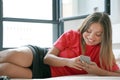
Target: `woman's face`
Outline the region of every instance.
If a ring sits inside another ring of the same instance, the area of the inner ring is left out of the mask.
[[[102,26],[98,23],[92,23],[89,27],[83,34],[83,38],[86,44],[89,45],[96,45],[100,43],[101,43],[103,30]]]

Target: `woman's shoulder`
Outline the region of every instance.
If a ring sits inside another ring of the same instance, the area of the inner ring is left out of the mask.
[[[63,34],[66,36],[67,36],[67,39],[68,37],[72,39],[76,39],[80,37],[80,32],[76,30],[71,30],[73,29],[67,31]]]
[[[79,31],[71,29],[65,32],[66,33],[75,34],[79,34]]]

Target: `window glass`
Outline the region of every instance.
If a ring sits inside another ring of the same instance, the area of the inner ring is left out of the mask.
[[[47,19],[52,20],[52,0],[3,0],[3,16],[6,17],[22,18],[26,18],[37,19]]]
[[[3,26],[3,47],[6,48],[13,47],[17,47],[30,44],[35,45],[42,47],[50,47],[52,46],[53,38],[53,28],[52,26],[54,25],[50,24],[36,23],[32,23],[16,22],[10,22],[4,21],[3,24],[4,28]]]
[[[63,17],[69,17],[78,16],[87,15],[92,13],[96,11],[103,12],[104,12],[105,3],[104,2],[106,1],[102,0],[62,0],[62,5],[63,9],[62,13],[63,11],[62,15],[63,13]]]

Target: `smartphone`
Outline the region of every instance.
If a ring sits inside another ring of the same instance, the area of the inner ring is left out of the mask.
[[[90,64],[91,60],[92,59],[88,56],[80,55],[80,61],[83,61],[89,64]]]

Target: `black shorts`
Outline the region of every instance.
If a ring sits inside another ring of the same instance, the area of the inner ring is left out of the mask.
[[[41,48],[37,46],[29,45],[26,46],[28,47],[32,50],[33,54],[33,61],[31,66],[30,67],[31,71],[32,69],[32,77],[33,79],[37,78],[35,79],[42,78],[47,78],[51,77],[51,74],[49,65],[47,65],[43,63],[43,59],[46,54],[48,50],[47,48]]]

